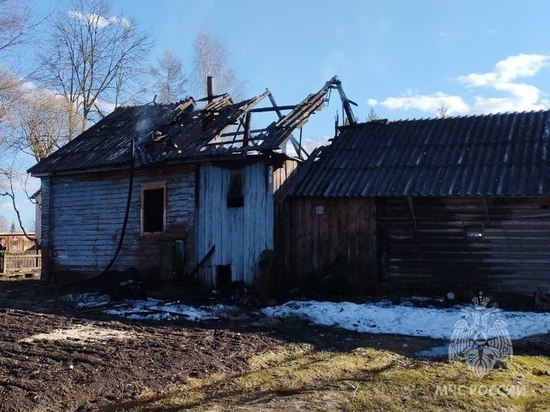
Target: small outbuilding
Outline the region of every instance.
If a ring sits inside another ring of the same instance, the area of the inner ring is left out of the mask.
[[[290,285],[334,277],[345,284],[350,291],[377,291],[382,285],[386,289],[424,292],[435,291],[489,291],[531,294],[538,290],[550,290],[550,111],[538,111],[418,120],[387,121],[379,120],[339,128],[337,135],[329,145],[317,149],[286,183],[278,194],[278,252],[284,259]]]

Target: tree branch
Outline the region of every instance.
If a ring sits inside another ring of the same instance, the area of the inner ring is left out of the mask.
[[[16,199],[14,190],[13,185],[13,177],[11,172],[5,170],[2,170],[2,174],[4,174],[8,180],[9,184],[9,192],[7,191],[0,192],[0,196],[5,197],[10,197],[13,209],[15,211],[19,226],[25,237],[32,242],[36,242],[36,239],[31,238],[26,231],[22,222],[21,215],[16,203]]]

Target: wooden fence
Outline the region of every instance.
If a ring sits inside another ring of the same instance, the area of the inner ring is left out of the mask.
[[[32,253],[13,253],[4,251],[0,251],[0,273],[9,273],[26,272],[41,270],[41,255],[40,251]]]

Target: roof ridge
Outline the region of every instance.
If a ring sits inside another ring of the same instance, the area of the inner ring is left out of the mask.
[[[453,115],[442,117],[409,118],[401,119],[378,119],[374,121],[367,121],[351,125],[342,126],[342,128],[346,128],[360,125],[371,124],[388,124],[402,122],[434,121],[439,121],[474,118],[484,118],[500,116],[523,115],[550,112],[550,107],[545,109],[501,112],[487,113],[476,113],[460,115]]]

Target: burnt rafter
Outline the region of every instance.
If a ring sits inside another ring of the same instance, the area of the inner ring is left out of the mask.
[[[335,76],[326,83],[325,88],[328,92],[327,97],[327,104],[330,97],[330,91],[334,89],[338,91],[342,104],[343,111],[345,112],[347,119],[347,124],[352,125],[357,123],[356,119],[351,106],[358,106],[354,101],[348,99],[344,91],[340,80],[337,75]]]
[[[336,76],[331,79],[317,92],[309,95],[299,104],[278,106],[269,90],[255,97],[235,103],[228,94],[213,95],[206,99],[195,100],[191,97],[172,104],[150,104],[139,106],[120,107],[53,154],[28,170],[35,175],[45,175],[56,172],[102,168],[127,167],[131,141],[135,141],[136,167],[157,163],[224,156],[238,154],[246,156],[284,152],[284,146],[290,141],[301,159],[307,158],[308,154],[301,146],[301,128],[315,112],[321,110],[328,102],[331,90],[338,90],[350,123],[355,122],[349,101],[343,92],[340,81]],[[266,127],[258,127],[254,121],[256,113],[267,113],[274,112],[278,118]],[[267,97],[271,104],[264,107],[258,107]],[[300,140],[296,139],[292,133],[300,128]]]
[[[309,155],[306,150],[302,148],[301,142],[301,138],[299,143],[291,133],[290,140],[297,154],[300,159],[306,159]],[[273,95],[270,92],[268,96],[272,105],[272,109],[276,112],[279,118],[280,119],[284,117],[281,111],[282,107],[277,105]],[[300,137],[302,133],[302,128],[300,128]],[[294,110],[297,106],[294,106],[292,109]]]

